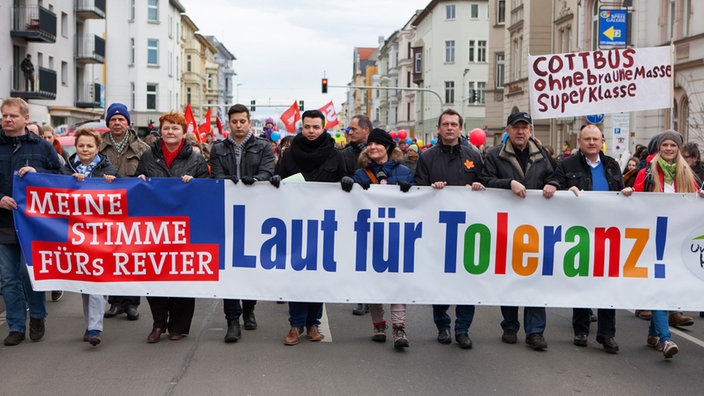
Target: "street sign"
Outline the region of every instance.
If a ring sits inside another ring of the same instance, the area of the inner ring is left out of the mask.
[[[599,46],[610,47],[626,47],[627,31],[627,19],[628,11],[625,9],[600,9],[599,16]]]
[[[604,118],[604,114],[592,114],[586,116],[587,121],[592,124],[598,124],[602,122]]]

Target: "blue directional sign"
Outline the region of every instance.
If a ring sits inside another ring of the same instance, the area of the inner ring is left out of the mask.
[[[589,123],[594,124],[598,124],[602,122],[604,118],[604,114],[593,114],[591,115],[587,115],[586,118]]]
[[[625,9],[601,9],[599,15],[599,46],[610,46],[614,47],[619,46],[626,46],[627,19],[628,11]]]

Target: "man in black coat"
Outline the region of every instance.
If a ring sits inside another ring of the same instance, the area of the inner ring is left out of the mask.
[[[264,139],[255,137],[250,130],[251,122],[249,109],[241,104],[234,104],[228,111],[228,121],[231,132],[227,139],[214,143],[209,159],[211,170],[211,177],[218,178],[229,178],[236,183],[241,180],[245,185],[251,185],[257,181],[268,181],[274,173],[275,163],[273,150],[270,143]],[[224,311],[227,323],[227,329],[224,341],[229,343],[238,341],[241,336],[239,317],[243,316],[245,330],[255,330],[258,326],[253,312],[257,300],[248,300],[224,299]]]
[[[533,125],[531,116],[524,112],[516,112],[508,116],[506,129],[508,136],[506,143],[491,150],[487,155],[485,159],[482,177],[484,184],[487,188],[497,188],[510,189],[517,197],[525,198],[527,189],[543,189],[546,179],[554,172],[554,161],[542,146],[532,138]],[[524,307],[524,327],[526,335],[526,344],[535,350],[543,350],[548,347],[543,335],[546,324],[546,311],[544,307]],[[512,306],[502,306],[501,310],[503,317],[501,324],[503,330],[502,341],[514,345],[517,341],[517,333],[520,327],[518,319],[518,307]]]
[[[576,155],[572,155],[559,163],[553,175],[547,179],[543,192],[546,198],[551,198],[557,189],[563,190],[568,189],[578,196],[580,190],[589,191],[621,191],[624,187],[623,177],[618,162],[614,159],[603,154],[601,150],[604,143],[603,134],[596,125],[589,124],[582,127],[578,137],[579,150]],[[619,351],[619,347],[615,340],[615,309],[598,309],[598,327],[596,341],[601,344],[606,352],[614,354]],[[582,347],[587,347],[590,322],[590,308],[573,308],[573,315],[574,345]]]

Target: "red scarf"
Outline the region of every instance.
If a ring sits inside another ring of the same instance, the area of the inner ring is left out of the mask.
[[[168,150],[163,140],[161,142],[161,146],[165,161],[168,168],[170,169],[173,162],[180,152],[182,148],[183,148],[185,143],[185,139],[183,139],[180,144],[178,148],[176,150],[172,152]]]

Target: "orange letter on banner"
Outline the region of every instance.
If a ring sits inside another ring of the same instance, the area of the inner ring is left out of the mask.
[[[515,273],[522,276],[528,276],[534,274],[538,267],[538,257],[526,257],[526,264],[523,266],[523,255],[529,253],[539,253],[539,235],[537,230],[533,226],[524,224],[516,228],[513,239],[512,266]]]
[[[624,264],[623,271],[623,276],[629,278],[648,278],[648,269],[645,267],[638,267],[636,266],[649,238],[649,229],[645,228],[626,228],[625,233],[625,238],[630,239],[635,239],[633,247]]]

